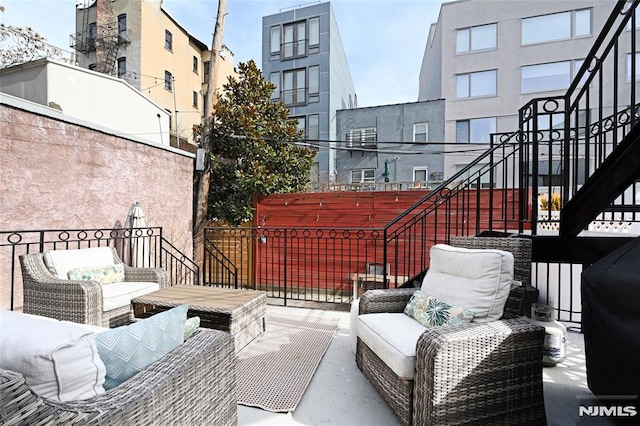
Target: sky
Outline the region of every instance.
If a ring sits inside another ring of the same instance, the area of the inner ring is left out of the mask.
[[[436,22],[442,1],[436,0],[331,0],[332,5],[354,84],[360,107],[401,103],[418,101],[418,79],[430,24]],[[224,42],[235,55],[235,64],[253,59],[261,68],[262,17],[300,6],[316,4],[321,1],[308,2],[304,0],[282,1],[258,0],[227,0],[227,14],[224,31]],[[69,35],[75,32],[75,0],[0,0],[0,5],[5,6],[5,12],[0,14],[0,22],[6,25],[29,26],[46,38],[50,44],[70,52]],[[205,44],[211,46],[218,4],[217,0],[163,0],[163,8],[190,33]]]

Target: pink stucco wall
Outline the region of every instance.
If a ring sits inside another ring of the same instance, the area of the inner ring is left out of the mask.
[[[164,236],[190,257],[192,250],[191,224],[192,220],[192,197],[193,155],[167,147],[163,147],[117,136],[85,126],[66,121],[63,115],[44,109],[44,114],[39,114],[38,106],[21,109],[20,101],[0,102],[0,231],[76,228],[106,228],[123,226],[131,205],[137,200],[145,211],[148,226],[163,227]],[[2,245],[8,243],[3,239],[0,243],[0,309],[9,307],[10,292],[9,277],[12,257]],[[15,290],[14,303],[17,308],[22,306],[21,283]]]

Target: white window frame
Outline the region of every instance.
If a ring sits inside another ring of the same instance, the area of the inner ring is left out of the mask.
[[[427,183],[428,179],[428,175],[429,177],[428,171],[428,167],[426,166],[418,166],[413,168],[412,174],[413,178],[413,182]],[[416,172],[424,172],[425,177],[424,180],[418,180],[416,177]]]
[[[376,169],[351,169],[350,172],[350,183],[354,184],[375,183],[376,181]]]
[[[456,98],[461,99],[467,98],[490,97],[497,96],[497,70],[494,69],[469,73],[459,74],[456,75]],[[480,82],[480,81],[490,77],[493,73],[493,86],[490,91],[484,90],[485,85]]]
[[[493,50],[497,49],[497,24],[495,23],[483,25],[457,29],[456,40],[456,54],[464,53]],[[480,40],[478,37],[482,31],[490,30],[493,29],[493,45],[484,47],[474,47],[474,40],[476,40],[476,44],[477,46]]]
[[[416,143],[425,143],[429,142],[428,132],[429,130],[429,123],[427,122],[423,122],[421,123],[414,123],[413,128],[413,142]],[[417,140],[416,137],[417,135],[421,135],[423,134],[425,135],[424,140]],[[421,127],[424,126],[424,131],[417,131],[419,130],[423,130],[419,128]]]

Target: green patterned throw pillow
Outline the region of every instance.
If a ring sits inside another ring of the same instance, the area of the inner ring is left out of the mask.
[[[184,334],[184,339],[185,341],[194,334],[199,327],[200,325],[200,317],[196,316],[190,318],[187,318],[185,325]]]
[[[427,328],[444,325],[457,325],[469,323],[473,320],[473,313],[471,310],[451,305],[434,297],[425,295],[418,289],[412,296],[405,308],[404,313],[417,321]]]
[[[124,264],[122,263],[98,266],[90,266],[71,269],[68,273],[68,278],[71,280],[85,280],[96,281],[102,284],[108,284],[112,283],[123,282],[125,278],[124,269]]]

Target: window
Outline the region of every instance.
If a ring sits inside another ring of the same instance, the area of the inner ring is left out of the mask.
[[[270,82],[275,85],[275,88],[271,96],[271,100],[276,100],[280,99],[280,73],[278,72],[272,72],[270,75]]]
[[[194,108],[198,108],[198,92],[194,91],[193,90],[192,97],[192,105]]]
[[[360,169],[358,170],[351,170],[351,183],[375,183],[375,169]]]
[[[315,17],[308,20],[309,28],[309,54],[314,54],[319,52],[320,34],[320,22],[318,17]]]
[[[496,132],[496,117],[490,117],[488,118],[484,118],[456,121],[456,142],[461,143],[490,143],[490,134]]]
[[[428,174],[428,168],[426,167],[414,167],[413,170],[413,181],[417,183],[426,183],[428,179],[427,180]],[[421,185],[415,185],[418,186],[423,186]]]
[[[307,139],[316,141],[320,139],[319,132],[319,114],[313,114],[308,116],[308,124]]]
[[[522,19],[522,36],[521,40],[523,45],[569,39],[573,37],[579,37],[591,35],[591,9],[585,9],[583,10],[571,11],[527,18]]]
[[[172,33],[167,30],[165,30],[165,48],[169,50],[170,51],[172,51]]]
[[[169,71],[165,71],[164,86],[165,89],[169,91],[172,91],[172,84],[173,78],[172,74]]]
[[[117,59],[117,70],[118,74],[116,75],[120,78],[126,77],[126,57],[122,57]]]
[[[349,142],[348,146],[352,147],[359,146],[361,147],[374,145],[377,140],[377,130],[374,126],[369,128],[362,128],[350,129],[346,136],[347,143]]]
[[[210,61],[207,61],[203,62],[203,82],[206,83],[207,83],[209,79],[210,65]]]
[[[428,123],[416,123],[413,127],[413,142],[428,142]]]
[[[283,88],[281,96],[282,96],[285,105],[299,105],[306,104],[306,69],[299,69],[297,70],[283,72]]]
[[[285,25],[283,27],[284,36],[282,49],[284,58],[286,59],[304,56],[307,54],[306,35],[306,21],[299,22]]]
[[[635,80],[640,80],[640,53],[636,53],[633,57],[630,53],[626,55],[626,81],[631,83],[632,79],[632,64],[635,68]]]
[[[457,36],[456,53],[460,53],[473,51],[495,49],[497,46],[497,24],[489,24],[487,25],[478,26],[457,30]]]
[[[122,43],[128,41],[127,34],[127,23],[126,14],[122,14],[117,17],[118,32],[119,42]]]
[[[195,56],[193,56],[192,63],[192,69],[194,73],[198,74],[199,72],[199,62],[197,57]]]
[[[319,102],[319,66],[310,66],[309,69],[309,102]]]
[[[456,76],[457,90],[457,98],[462,98],[486,96],[495,96],[497,92],[497,71],[494,70],[477,72],[466,74],[460,74]]]
[[[95,23],[90,23],[88,27],[88,32],[87,45],[88,49],[95,49],[95,47],[97,36],[97,24]]]
[[[280,30],[280,26],[273,26],[275,27],[271,27],[270,36],[270,53],[271,55],[278,54],[280,53],[281,47],[280,41],[281,35]]]
[[[293,117],[293,119],[297,120],[297,130],[303,132],[306,136],[306,117],[302,116],[300,117]]]
[[[571,61],[560,62],[526,66],[522,68],[521,92],[525,93],[554,90],[559,90],[568,88],[572,80],[571,65]]]

